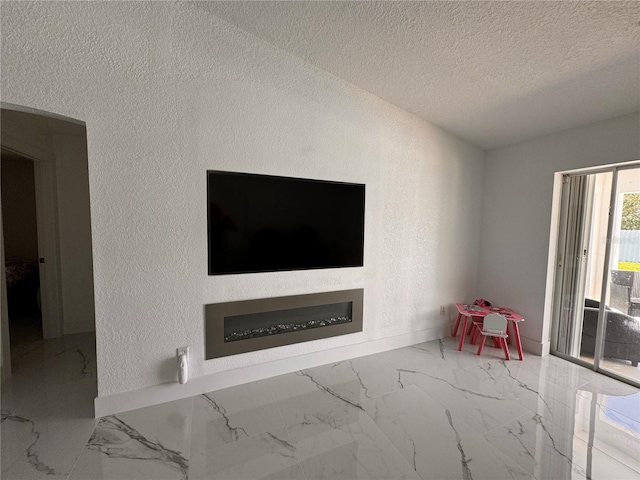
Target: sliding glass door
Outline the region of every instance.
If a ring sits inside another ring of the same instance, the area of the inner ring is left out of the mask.
[[[595,172],[565,175],[563,179],[558,241],[552,336],[552,353],[635,384],[640,383],[640,297],[640,248],[640,165],[605,169]]]

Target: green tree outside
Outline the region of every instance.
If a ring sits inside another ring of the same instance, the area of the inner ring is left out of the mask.
[[[630,194],[625,194],[623,200],[621,230],[640,230],[640,193],[632,193]]]

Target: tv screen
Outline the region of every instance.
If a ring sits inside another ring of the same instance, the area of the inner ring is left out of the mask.
[[[365,185],[359,184],[208,170],[208,257],[209,275],[363,266]]]

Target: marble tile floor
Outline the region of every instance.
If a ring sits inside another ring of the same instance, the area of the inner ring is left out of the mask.
[[[76,335],[50,345],[46,342],[17,366],[14,377],[2,385],[1,476],[5,480],[52,479],[374,479],[397,480],[460,479],[640,479],[640,394],[639,390],[552,356],[543,358],[526,355],[524,361],[504,361],[497,349],[487,348],[480,358],[471,346],[458,353],[454,339],[449,338],[302,371],[181,400],[96,419],[90,418],[95,386],[95,356],[90,337]]]
[[[637,382],[640,382],[640,366],[633,366],[630,361],[611,358],[601,358],[601,367],[604,369]],[[593,365],[594,361],[593,355],[580,355],[580,359],[592,365]]]

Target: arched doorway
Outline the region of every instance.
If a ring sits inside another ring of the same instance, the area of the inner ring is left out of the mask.
[[[86,128],[83,122],[28,108],[1,103],[1,137],[3,174],[15,176],[3,179],[3,210],[2,289],[3,298],[2,307],[2,367],[4,376],[10,375],[17,354],[41,351],[49,339],[61,347],[65,347],[65,337],[81,334],[90,337],[95,351],[95,325],[92,251]],[[25,309],[11,303],[20,301],[31,302],[26,308],[27,315],[41,315],[41,326],[40,338],[34,338],[34,328],[18,328],[18,323],[25,318],[10,318],[12,310],[25,314]],[[25,330],[30,334],[29,338],[18,338]],[[12,345],[20,345],[20,352],[12,352]],[[35,227],[23,228],[21,218],[28,219],[22,222]],[[20,269],[26,277],[15,273]],[[7,182],[26,182],[18,185]],[[18,195],[10,196],[10,190]],[[11,280],[6,276],[12,272]]]

